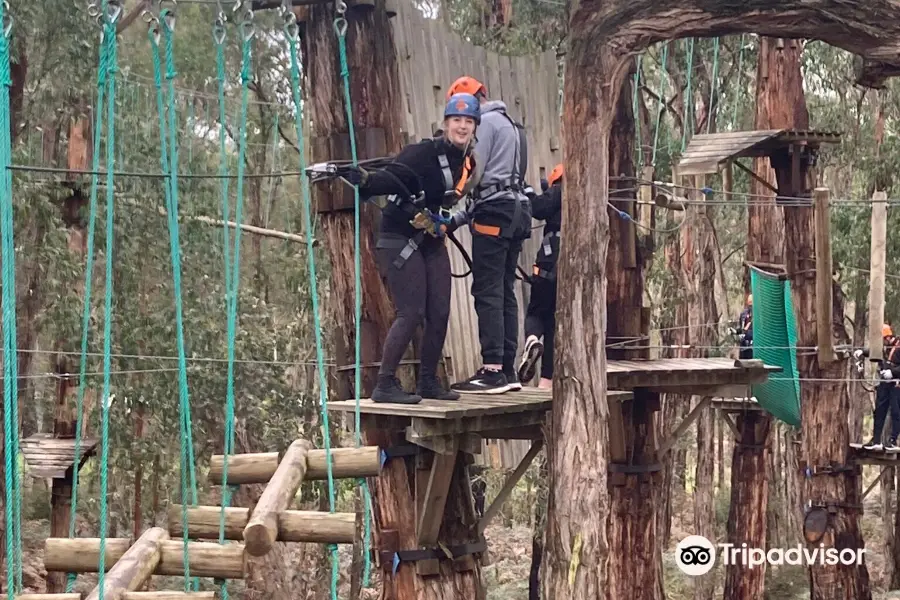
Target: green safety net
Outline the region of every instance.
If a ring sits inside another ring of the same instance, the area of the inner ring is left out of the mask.
[[[767,365],[782,367],[782,373],[772,373],[766,382],[751,386],[752,393],[763,408],[777,418],[795,427],[800,427],[800,389],[796,355],[797,337],[796,320],[791,298],[790,283],[770,274],[751,268],[751,292],[754,298],[753,315],[753,357],[762,361]]]

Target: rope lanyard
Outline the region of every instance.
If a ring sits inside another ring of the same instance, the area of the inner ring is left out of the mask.
[[[361,305],[362,301],[361,280],[361,258],[360,253],[361,211],[359,190],[358,186],[354,186],[354,234],[355,308],[355,384],[354,388],[355,404],[355,417],[354,430],[356,447],[360,447],[362,443],[360,417],[361,371]],[[337,16],[334,22],[334,29],[338,38],[341,72],[343,82],[344,98],[351,149],[351,160],[354,165],[358,164],[350,88],[349,69],[346,50],[347,20],[343,17],[347,7],[343,0],[337,0]],[[363,477],[359,481],[364,507],[364,548],[363,552],[364,560],[363,587],[369,587],[370,570],[371,516],[371,497],[367,482]],[[333,549],[333,565],[337,569],[337,550],[336,545]],[[334,510],[333,491],[330,510]],[[323,401],[323,413],[327,414]],[[329,480],[331,475],[329,458]],[[336,585],[336,576],[332,586]]]
[[[173,80],[175,75],[173,52],[173,35],[175,16],[171,9],[165,9],[160,12],[159,19],[151,16],[148,29],[154,64],[154,77],[160,132],[160,158],[162,173],[167,176],[164,181],[164,192],[166,203],[173,274],[173,290],[175,302],[179,372],[179,413],[181,449],[180,464],[181,482],[183,542],[183,560],[185,591],[189,591],[190,571],[189,558],[187,508],[188,503],[195,506],[197,502],[197,492],[189,397],[187,381],[185,348],[183,331],[180,242],[177,216],[178,210],[176,119],[176,111]],[[160,58],[159,53],[160,23],[165,34],[166,56],[166,78],[168,82],[168,103],[164,108]],[[169,117],[168,136],[165,117],[167,109]],[[188,500],[188,473],[192,495]],[[200,581],[194,580],[194,588],[198,589]]]
[[[12,162],[10,123],[11,119],[10,94],[11,81],[9,46],[12,21],[8,14],[9,6],[5,1],[0,3],[0,23],[4,29],[0,33],[0,166],[3,170],[0,204],[0,226],[2,230],[0,245],[2,256],[2,300],[4,343],[4,412],[5,500],[7,572],[7,591],[9,599],[13,600],[17,591],[21,593],[22,585],[21,504],[18,462],[18,424],[17,363],[15,277],[15,260],[12,185],[10,166]]]

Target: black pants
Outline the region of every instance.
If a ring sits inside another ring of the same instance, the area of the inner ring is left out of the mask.
[[[523,242],[522,238],[512,239],[479,233],[472,229],[472,273],[473,281],[471,290],[478,319],[482,359],[484,364],[502,364],[505,372],[513,372],[518,340],[518,306],[515,294],[516,268]]]
[[[526,339],[532,335],[539,338],[543,337],[543,353],[541,359],[541,378],[552,379],[553,373],[554,340],[555,330],[556,295],[557,289],[556,281],[543,278],[535,278],[531,286],[531,294],[526,313],[524,331]]]
[[[379,268],[389,290],[395,306],[396,316],[384,343],[380,374],[393,376],[419,325],[424,322],[424,329],[421,347],[421,361],[420,378],[436,375],[446,336],[450,311],[451,289],[451,275],[449,256],[444,241],[429,237],[412,253],[399,270],[393,263],[401,252],[402,248],[378,248],[377,253]],[[399,237],[382,234],[382,240],[398,241]]]
[[[876,388],[876,395],[874,417],[874,428],[873,437],[877,443],[880,441],[884,425],[888,411],[890,408],[891,420],[891,440],[896,440],[900,432],[900,388],[896,387],[895,382],[879,383]]]

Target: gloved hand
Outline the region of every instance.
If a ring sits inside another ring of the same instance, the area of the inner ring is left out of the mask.
[[[853,352],[853,357],[857,359],[861,358],[863,355],[863,350],[859,349],[858,349]]]
[[[880,374],[883,379],[888,380],[893,378],[892,370],[888,369],[880,370]]]
[[[367,181],[369,175],[367,171],[360,167],[356,166],[350,166],[342,173],[342,177],[352,185],[360,187],[364,186]]]
[[[428,214],[432,222],[433,226],[429,233],[436,237],[442,237],[446,232],[452,222],[450,218],[438,213],[429,212]]]

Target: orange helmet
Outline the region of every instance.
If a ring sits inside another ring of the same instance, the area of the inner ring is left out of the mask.
[[[446,97],[448,101],[454,94],[465,93],[475,95],[481,94],[487,97],[487,89],[483,84],[474,78],[469,76],[462,76],[455,81],[448,89]]]
[[[892,336],[893,334],[891,326],[887,324],[884,324],[882,328],[882,336],[885,337]]]
[[[563,177],[564,173],[564,167],[562,162],[554,167],[548,179],[548,185],[552,185]]]

